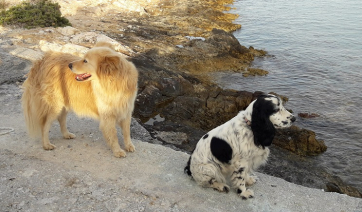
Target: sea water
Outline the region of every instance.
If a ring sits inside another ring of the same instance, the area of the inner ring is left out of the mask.
[[[328,147],[328,151],[314,158],[315,162],[342,178],[346,182],[356,187],[362,192],[362,58],[362,0],[305,0],[301,1],[279,0],[236,0],[232,6],[236,8],[230,12],[241,15],[234,23],[242,24],[242,28],[233,33],[241,44],[247,47],[252,46],[257,49],[262,49],[268,51],[268,56],[255,59],[253,66],[270,72],[267,76],[245,77],[237,73],[226,72],[214,74],[214,78],[222,87],[239,90],[273,92],[290,97],[286,107],[293,110],[294,114],[303,113],[317,113],[320,117],[308,119],[298,118],[296,125],[316,132],[318,139],[323,139]]]

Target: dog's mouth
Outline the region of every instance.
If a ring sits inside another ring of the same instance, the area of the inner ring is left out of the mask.
[[[77,74],[75,78],[77,81],[83,81],[91,77],[92,75],[88,73],[85,73],[81,74]]]

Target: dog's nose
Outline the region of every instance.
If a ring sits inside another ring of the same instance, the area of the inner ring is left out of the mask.
[[[291,122],[295,122],[296,120],[297,119],[293,116],[291,119]]]
[[[72,63],[69,63],[68,67],[71,69],[72,69]]]

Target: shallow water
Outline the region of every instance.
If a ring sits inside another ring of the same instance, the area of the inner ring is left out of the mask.
[[[290,97],[286,107],[292,109],[296,115],[301,112],[317,113],[321,117],[310,119],[298,118],[296,125],[315,131],[318,139],[323,139],[328,147],[327,152],[311,159],[362,191],[362,114],[360,110],[362,103],[362,0],[307,0],[301,1],[279,0],[236,0],[233,6],[237,9],[230,11],[241,15],[235,22],[241,24],[242,28],[234,34],[242,45],[266,50],[270,56],[256,59],[253,66],[269,71],[269,75],[262,77],[251,77],[245,78],[239,73],[218,73],[214,75],[215,80],[223,87],[239,90],[273,92]]]

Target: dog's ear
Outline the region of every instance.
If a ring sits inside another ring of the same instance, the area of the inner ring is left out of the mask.
[[[114,50],[114,46],[110,43],[104,41],[100,41],[96,43],[94,47],[107,47],[113,50]]]
[[[252,118],[251,121],[251,128],[253,132],[254,138],[254,142],[256,146],[260,146],[260,144],[263,148],[266,146],[270,146],[272,142],[276,132],[275,128],[269,118],[273,113],[273,103],[264,99],[266,98],[262,96],[257,99],[253,106]]]
[[[122,69],[124,67],[120,67],[121,65],[122,64],[118,55],[114,55],[113,54],[109,55],[106,55],[100,62],[98,71],[101,73],[97,75],[100,76],[104,75],[108,76],[114,72],[114,71]]]
[[[98,77],[107,76],[112,76],[117,78],[118,79],[122,79],[120,83],[120,85],[124,86],[125,89],[131,91],[133,94],[133,91],[137,89],[138,76],[138,72],[136,68],[132,63],[121,57],[117,54],[112,54],[105,56],[102,61],[101,60],[97,73],[98,71]]]

